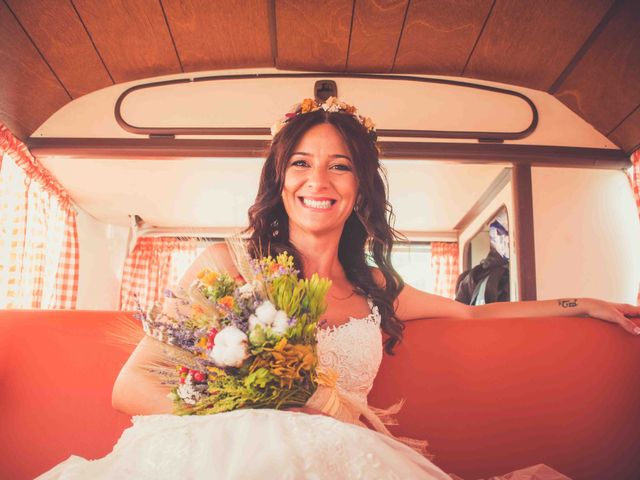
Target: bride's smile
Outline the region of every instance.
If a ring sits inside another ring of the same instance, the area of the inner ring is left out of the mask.
[[[289,217],[290,227],[294,236],[296,231],[316,234],[334,232],[339,235],[354,206],[357,194],[358,184],[349,150],[337,129],[330,124],[320,124],[310,129],[301,139],[288,161],[282,194],[283,204]]]

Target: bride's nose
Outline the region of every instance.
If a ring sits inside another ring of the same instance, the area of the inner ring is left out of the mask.
[[[306,183],[308,188],[312,188],[317,189],[326,188],[329,182],[328,173],[325,168],[319,167],[314,167],[310,169],[308,178]]]

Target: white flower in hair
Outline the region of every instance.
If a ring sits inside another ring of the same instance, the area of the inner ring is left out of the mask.
[[[227,326],[218,333],[215,337],[215,342],[213,347],[209,354],[210,359],[219,367],[240,367],[245,359],[249,357],[248,344],[248,338],[246,334],[235,326]]]

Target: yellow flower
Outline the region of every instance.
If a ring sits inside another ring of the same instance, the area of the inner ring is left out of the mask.
[[[272,348],[265,348],[263,352],[255,358],[250,368],[251,372],[263,367],[268,369],[271,373],[278,377],[280,383],[280,387],[292,388],[294,382],[302,378],[301,371],[310,371],[316,362],[314,353],[311,345],[289,344],[285,336]]]
[[[213,375],[216,377],[221,376],[225,376],[226,372],[222,369],[217,367],[212,366],[208,366],[207,369],[209,373],[209,375]]]
[[[306,98],[302,101],[301,108],[301,112],[302,114],[307,113],[318,107],[314,99]]]
[[[366,117],[364,118],[363,119],[363,124],[367,130],[371,130],[375,128],[375,125],[371,118],[367,117]]]
[[[208,269],[203,269],[205,270],[200,271],[197,276],[200,281],[204,284],[208,286],[213,286],[217,280],[218,278],[218,274]]]
[[[354,115],[357,111],[356,107],[348,104],[344,104],[344,110],[349,114]]]

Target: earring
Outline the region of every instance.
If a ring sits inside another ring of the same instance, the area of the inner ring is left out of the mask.
[[[353,211],[357,213],[361,210],[362,198],[362,197],[359,193],[353,208]]]

